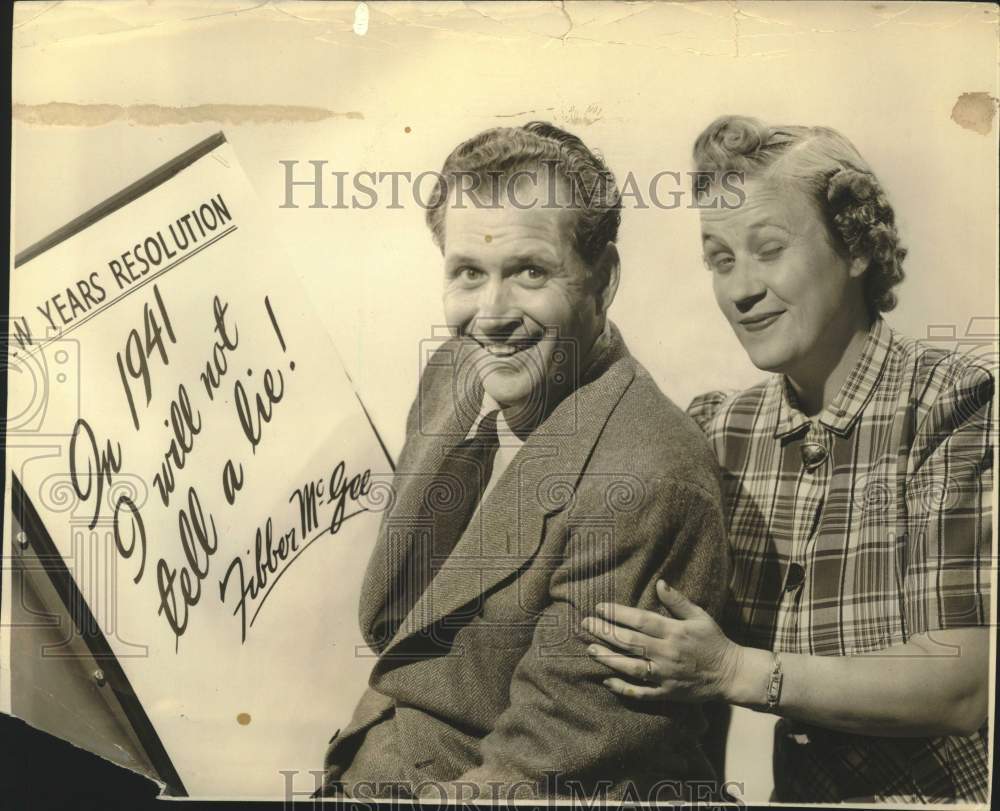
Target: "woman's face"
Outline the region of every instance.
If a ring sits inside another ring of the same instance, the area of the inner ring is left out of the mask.
[[[843,258],[833,246],[813,199],[795,182],[770,179],[748,180],[744,186],[745,200],[737,209],[702,209],[701,216],[705,262],[712,273],[714,292],[719,306],[752,361],[759,369],[796,376],[796,370],[809,370],[811,362],[823,356],[824,347],[846,336],[841,333],[854,329],[865,307],[861,284],[862,263]]]

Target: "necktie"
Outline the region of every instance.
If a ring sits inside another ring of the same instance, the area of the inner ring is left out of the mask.
[[[463,441],[446,453],[434,477],[424,490],[421,512],[423,530],[414,533],[397,581],[389,593],[384,615],[389,625],[383,632],[391,637],[430,584],[435,573],[449,556],[468,525],[490,480],[499,443],[497,432],[497,410],[482,416],[474,436]]]

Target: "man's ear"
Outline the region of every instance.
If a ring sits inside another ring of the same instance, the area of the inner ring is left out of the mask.
[[[609,241],[599,256],[594,268],[595,274],[598,279],[606,280],[603,288],[597,291],[599,313],[606,314],[616,295],[620,279],[620,259],[616,244]]]

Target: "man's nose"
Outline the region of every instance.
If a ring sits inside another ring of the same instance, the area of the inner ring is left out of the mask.
[[[766,296],[767,290],[758,275],[754,263],[746,258],[736,260],[727,278],[727,294],[741,314],[748,312],[760,301]]]
[[[484,286],[480,295],[474,329],[475,334],[496,341],[506,340],[522,323],[521,315],[511,305],[505,280],[495,280]]]

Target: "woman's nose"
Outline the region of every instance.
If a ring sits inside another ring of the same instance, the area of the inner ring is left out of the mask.
[[[766,296],[766,286],[762,283],[757,274],[752,262],[745,259],[737,259],[727,278],[727,294],[741,314],[750,311],[754,305]]]

